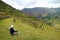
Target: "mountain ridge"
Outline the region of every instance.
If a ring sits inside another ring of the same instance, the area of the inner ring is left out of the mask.
[[[28,15],[32,16],[32,15],[36,17],[42,16],[46,16],[51,13],[54,13],[60,10],[60,8],[48,8],[40,7],[37,7],[33,8],[25,8],[21,11],[27,14]]]

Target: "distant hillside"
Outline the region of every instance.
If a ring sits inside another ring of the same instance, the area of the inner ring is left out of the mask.
[[[47,16],[47,15],[59,12],[60,14],[60,8],[46,8],[40,7],[37,7],[33,8],[25,8],[21,11],[24,12],[28,15],[38,17],[36,18],[40,18],[42,16]]]

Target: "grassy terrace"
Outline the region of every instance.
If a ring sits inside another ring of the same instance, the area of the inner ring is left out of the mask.
[[[49,28],[46,24],[47,27],[42,30],[43,29],[36,28],[31,25],[30,25],[27,23],[25,22],[24,24],[21,20],[17,19],[16,22],[17,23],[14,23],[12,22],[13,18],[7,18],[9,19],[0,20],[0,40],[60,40],[60,31],[58,29],[57,32],[54,28],[50,27]],[[17,35],[12,36],[12,35],[9,34],[9,27],[12,23],[14,25],[14,29],[18,30],[19,34]],[[59,28],[60,28],[60,27],[59,26]]]

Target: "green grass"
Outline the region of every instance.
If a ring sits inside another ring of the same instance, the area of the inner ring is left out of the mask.
[[[43,31],[42,29],[36,28],[31,25],[30,25],[27,23],[26,22],[24,23],[19,19],[16,20],[16,23],[13,23],[12,19],[13,21],[13,18],[7,18],[9,19],[0,20],[0,40],[60,40],[60,31],[58,29],[57,31],[53,28],[46,25],[42,25],[46,27],[43,28]],[[14,29],[16,29],[19,33],[20,34],[16,35],[13,36],[9,34],[9,27],[12,23],[14,25]]]

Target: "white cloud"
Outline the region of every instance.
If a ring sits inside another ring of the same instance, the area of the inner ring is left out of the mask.
[[[27,8],[40,7],[50,7],[48,8],[53,7],[60,7],[60,4],[56,4],[50,3],[48,3],[53,1],[51,0],[2,0],[5,2],[17,9],[22,9],[26,7]]]

